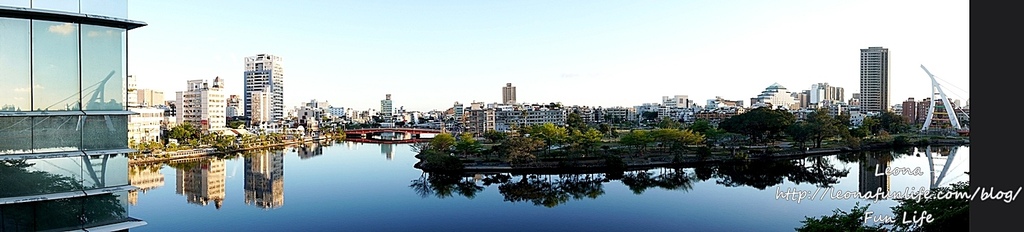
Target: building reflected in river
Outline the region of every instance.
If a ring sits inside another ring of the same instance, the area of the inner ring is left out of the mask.
[[[863,162],[860,163],[859,182],[859,191],[862,193],[872,192],[870,193],[885,192],[890,192],[890,175],[882,175],[876,176],[876,173],[885,173],[886,169],[888,168],[891,161],[891,157],[887,155],[874,155],[868,154]]]
[[[206,206],[212,201],[215,205],[217,209],[220,209],[225,198],[225,181],[226,177],[225,164],[225,160],[214,158],[209,158],[185,166],[191,166],[184,169],[180,168],[176,170],[176,193],[184,195],[189,203]]]
[[[153,164],[151,165],[133,165],[129,166],[129,175],[128,177],[130,184],[138,189],[129,191],[128,196],[128,202],[132,205],[136,205],[139,192],[144,194],[148,191],[165,185],[165,178],[163,174],[159,172],[163,165],[164,164]]]
[[[245,203],[251,205],[266,209],[282,207],[284,200],[283,192],[284,188],[283,167],[284,153],[280,150],[273,151],[258,151],[252,155],[244,158],[245,182],[244,180]]]
[[[392,144],[380,144],[381,152],[381,154],[385,155],[387,160],[392,160],[394,155],[393,146]]]

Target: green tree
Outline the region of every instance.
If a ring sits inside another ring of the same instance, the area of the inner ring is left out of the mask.
[[[580,115],[576,112],[573,112],[568,115],[566,119],[567,129],[571,130],[575,129],[576,130],[585,131],[589,128],[585,122]]]
[[[487,130],[484,134],[484,138],[486,138],[489,142],[494,143],[500,143],[506,139],[507,139],[508,135],[507,133],[499,131],[493,130]]]
[[[823,216],[819,218],[813,217],[807,217],[802,221],[803,225],[795,229],[798,231],[803,232],[834,231],[865,232],[882,231],[887,231],[882,228],[874,226],[870,226],[866,225],[864,218],[868,208],[871,205],[860,206],[858,202],[848,213],[839,209],[835,209],[832,216]]]
[[[442,133],[435,136],[429,143],[428,149],[434,151],[440,152],[444,154],[449,154],[456,142],[454,137],[450,134],[446,133]]]
[[[682,129],[682,125],[679,121],[672,119],[668,117],[663,117],[659,122],[657,127],[663,129]]]
[[[478,141],[469,133],[462,133],[459,137],[454,146],[456,153],[463,155],[479,155],[483,148],[479,141]]]
[[[543,147],[544,143],[542,140],[531,137],[511,137],[504,143],[499,146],[498,150],[500,153],[505,155],[505,160],[515,166],[527,165],[532,163],[537,159],[533,152]]]
[[[600,142],[603,134],[597,130],[589,127],[586,131],[572,130],[572,132],[569,136],[574,152],[581,152],[585,154],[591,154],[593,150]]]
[[[635,152],[642,154],[646,149],[649,143],[653,142],[654,138],[646,131],[642,130],[636,130],[623,134],[620,139],[620,143],[623,145],[634,148]]]
[[[766,107],[761,107],[726,119],[721,122],[719,127],[726,131],[746,135],[754,143],[770,143],[781,137],[783,131],[795,122],[795,116],[787,111],[780,109],[770,109]]]
[[[815,148],[820,148],[823,140],[832,138],[836,136],[842,135],[842,131],[848,130],[845,125],[842,125],[840,120],[830,115],[828,109],[820,108],[806,115],[806,122],[812,127],[811,136],[814,142]]]
[[[565,127],[558,127],[551,123],[546,123],[541,125],[535,125],[530,127],[529,132],[530,136],[538,138],[545,142],[546,146],[555,146],[560,145],[564,143],[568,137],[568,133]]]
[[[801,121],[793,124],[788,127],[785,134],[789,135],[792,140],[797,143],[800,148],[805,148],[805,143],[811,139],[813,135],[813,126],[809,123],[805,121]]]
[[[897,114],[893,112],[885,112],[874,116],[878,122],[879,126],[879,130],[884,130],[891,134],[897,134],[902,133],[909,132],[911,129],[906,121],[902,116]],[[872,131],[875,133],[880,133],[876,132]]]

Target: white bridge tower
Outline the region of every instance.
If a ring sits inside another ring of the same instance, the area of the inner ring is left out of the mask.
[[[946,95],[939,84],[936,80],[934,75],[932,75],[923,65],[919,66],[927,73],[931,80],[931,99],[929,103],[927,117],[920,131],[926,131],[931,124],[935,111],[936,105],[935,103],[937,99],[941,100],[945,113],[948,117],[951,124],[954,129],[958,130],[962,129],[956,114],[953,109],[953,105],[951,105]]]

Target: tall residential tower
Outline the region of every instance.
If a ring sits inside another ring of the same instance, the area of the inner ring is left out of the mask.
[[[261,54],[245,58],[244,87],[244,115],[252,120],[254,111],[266,110],[270,114],[265,116],[269,121],[278,122],[284,119],[285,111],[283,92],[283,79],[284,75],[282,65],[282,58],[278,56],[266,54]],[[262,104],[269,109],[254,109],[253,100],[254,92],[260,92],[264,93],[268,96],[269,104]]]
[[[868,47],[870,48],[860,50],[860,95],[858,100],[862,111],[879,113],[889,111],[890,101],[889,53],[888,48],[878,47]]]
[[[512,86],[512,84],[511,83],[507,83],[502,89],[502,103],[507,104],[515,104],[516,100],[516,87]]]

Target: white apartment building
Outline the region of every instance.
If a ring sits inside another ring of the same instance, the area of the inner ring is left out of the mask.
[[[380,115],[382,119],[383,119],[385,123],[389,123],[394,122],[393,118],[394,116],[394,112],[393,103],[391,99],[391,94],[386,94],[386,97],[383,101],[382,99],[380,104],[381,106]]]
[[[231,118],[231,117],[244,116],[244,112],[242,109],[242,99],[237,95],[231,95],[227,98],[226,105],[226,117]]]
[[[278,56],[267,54],[260,54],[258,55],[245,58],[244,85],[244,115],[254,119],[253,114],[254,114],[252,105],[254,100],[252,98],[254,92],[262,92],[268,95],[268,101],[260,102],[268,108],[269,115],[262,116],[268,119],[260,122],[272,121],[270,122],[279,122],[283,120],[285,115],[285,109],[283,92],[284,84],[283,86],[284,75],[282,65],[282,58]]]
[[[775,109],[798,109],[799,107],[796,100],[788,90],[784,87],[777,83],[774,83],[768,87],[760,94],[755,98],[756,102],[751,106],[769,104]]]
[[[130,111],[136,113],[128,116],[128,140],[137,143],[156,141],[161,141],[161,128],[164,118],[164,109],[148,107],[142,108],[129,108]]]
[[[203,80],[189,80],[187,91],[178,91],[176,94],[176,121],[178,124],[183,123],[190,123],[206,132],[217,131],[225,129],[226,125],[225,111],[226,107],[226,97],[223,93],[223,82],[218,76],[211,84]]]
[[[688,95],[676,95],[672,96],[663,96],[662,99],[662,105],[667,106],[665,107],[684,108],[689,108],[691,104],[690,100],[688,99]]]

